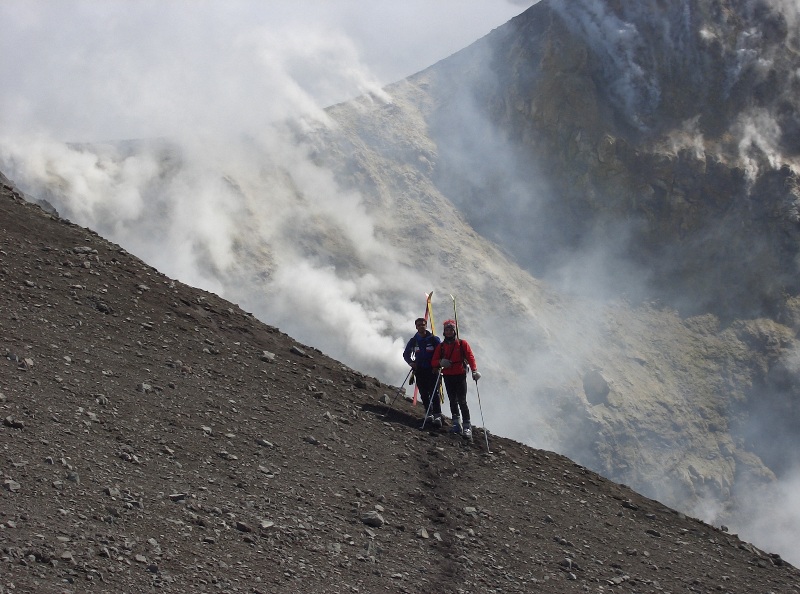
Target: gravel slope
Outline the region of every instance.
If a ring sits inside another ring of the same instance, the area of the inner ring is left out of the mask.
[[[6,183],[0,196],[0,437],[3,473],[0,491],[0,592],[467,592],[800,592],[798,569],[724,532],[688,517],[603,478],[557,454],[531,449],[509,439],[487,436],[479,429],[472,444],[442,432],[419,431],[421,410],[399,397],[386,415],[397,389],[354,371],[256,319],[233,304],[170,279],[90,231],[57,219],[25,201]]]

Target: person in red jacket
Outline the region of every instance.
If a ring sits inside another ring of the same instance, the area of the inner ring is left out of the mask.
[[[456,336],[456,322],[450,318],[443,323],[443,342],[436,346],[432,357],[431,364],[433,368],[440,368],[449,400],[453,426],[450,431],[454,433],[460,433],[466,439],[471,439],[472,434],[469,409],[467,403],[467,382],[466,377],[468,365],[472,372],[472,377],[476,382],[481,376],[477,369],[477,364],[471,348],[466,340],[460,339]]]

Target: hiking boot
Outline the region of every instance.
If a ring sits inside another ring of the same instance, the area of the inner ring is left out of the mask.
[[[456,421],[454,421],[453,425],[449,431],[449,433],[454,434],[460,434],[462,433],[462,429],[460,423]]]
[[[441,429],[443,424],[442,419],[440,415],[438,415],[433,418],[433,426],[437,429]]]
[[[465,421],[462,432],[462,437],[466,439],[471,439],[472,437],[472,431],[470,423]]]

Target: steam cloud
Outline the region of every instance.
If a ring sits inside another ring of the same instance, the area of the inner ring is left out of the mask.
[[[327,119],[320,107],[367,93],[379,102],[390,100],[381,89],[389,77],[406,76],[484,34],[487,20],[501,24],[521,9],[505,2],[474,1],[468,8],[469,17],[457,25],[451,16],[465,10],[458,2],[406,3],[389,19],[381,8],[347,0],[313,7],[278,5],[265,13],[262,3],[243,0],[217,4],[173,3],[63,2],[34,1],[3,3],[0,19],[14,24],[0,42],[5,56],[0,72],[7,83],[0,98],[0,151],[4,172],[37,197],[49,197],[62,215],[101,232],[170,275],[237,301],[293,335],[387,379],[403,376],[399,342],[436,279],[395,262],[389,245],[378,238],[360,196],[340,190],[329,173],[311,163],[306,148],[297,146],[275,123],[290,120],[313,126]],[[303,234],[323,226],[329,237],[347,245],[360,269],[307,252],[313,242]],[[258,286],[230,284],[247,272],[241,269],[244,250],[252,259],[261,258],[270,275]],[[413,22],[415,35],[428,36],[425,44],[408,37],[407,22]],[[395,38],[405,52],[374,45]],[[404,63],[391,57],[406,53]],[[422,56],[420,46],[435,53]]]
[[[399,383],[406,371],[399,354],[420,311],[425,290],[443,289],[443,310],[453,271],[431,259],[422,267],[413,252],[395,246],[363,196],[340,187],[332,173],[314,162],[312,148],[296,142],[291,130],[276,122],[292,121],[306,129],[333,124],[319,107],[365,94],[383,105],[395,102],[381,87],[432,63],[431,57],[403,72],[395,65],[366,66],[366,46],[353,33],[375,34],[379,15],[359,2],[344,2],[342,22],[356,23],[350,31],[281,14],[270,15],[283,26],[283,33],[254,16],[257,3],[233,2],[225,15],[179,2],[158,5],[159,19],[153,19],[156,2],[123,17],[115,3],[7,3],[0,7],[1,21],[20,24],[0,41],[5,57],[25,52],[38,60],[27,69],[7,59],[0,70],[9,87],[0,96],[0,169],[34,197],[50,199],[62,215],[101,233],[172,277],[219,294],[301,340],[390,383]],[[539,447],[559,450],[571,428],[550,424],[569,416],[575,393],[556,389],[581,375],[584,363],[597,360],[596,345],[608,340],[612,320],[584,301],[544,308],[536,295],[547,293],[533,280],[520,281],[526,292],[511,286],[481,287],[483,275],[503,276],[488,256],[466,282],[503,304],[478,316],[468,296],[464,296],[464,323],[484,374],[483,394],[504,394],[508,397],[485,408],[487,427]],[[638,127],[645,127],[662,90],[645,63],[648,52],[630,15],[612,13],[600,1],[580,0],[581,11],[572,2],[552,2],[607,61],[612,92]],[[800,508],[792,494],[799,479],[792,474],[767,494],[782,505],[782,520],[773,520],[754,504],[756,523],[739,526],[744,536],[780,549],[790,561],[797,541],[784,527],[800,523]],[[590,246],[583,255],[564,264],[559,273],[565,286],[580,282],[595,288],[617,268],[613,248]],[[658,19],[661,3],[651,0],[627,7],[650,14],[676,48],[688,51],[690,11],[671,11],[669,20]],[[776,132],[764,114],[755,112],[741,125],[744,155],[752,145],[777,156]],[[510,157],[483,166],[505,163],[503,173],[513,180],[520,176]],[[720,511],[712,499],[698,514],[712,522]],[[508,348],[508,337],[530,349],[523,358]],[[500,157],[503,143],[478,123],[471,129],[484,130]],[[535,213],[536,204],[520,190],[517,204]],[[784,1],[787,22],[796,23],[797,6]],[[456,51],[487,31],[479,30],[447,51]],[[25,38],[52,39],[47,47],[27,45]],[[514,322],[521,314],[534,320],[528,329]],[[437,3],[448,17],[458,3]],[[507,12],[498,25],[520,10],[501,3]],[[355,11],[366,12],[367,18],[351,19]],[[177,29],[183,43],[171,45]],[[691,143],[703,144],[694,130]],[[743,47],[742,60],[752,59]]]

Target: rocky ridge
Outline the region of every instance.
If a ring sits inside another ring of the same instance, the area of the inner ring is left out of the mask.
[[[679,513],[560,456],[477,430],[474,443],[439,432],[419,431],[421,411],[392,387],[351,369],[263,323],[229,302],[171,279],[101,237],[24,201],[18,191],[5,182],[0,193],[0,396],[3,472],[0,494],[0,592],[139,592],[144,591],[287,592],[475,592],[800,592],[800,572],[777,555],[765,553],[725,531]]]
[[[490,427],[500,424],[517,440],[554,449],[603,474],[695,516],[713,502],[719,522],[738,526],[764,509],[785,511],[764,495],[796,465],[798,408],[797,353],[796,214],[794,77],[776,75],[793,62],[795,42],[786,23],[764,2],[592,2],[602,15],[640,34],[638,45],[603,47],[580,24],[590,3],[541,2],[464,51],[386,90],[392,101],[366,96],[326,111],[336,126],[303,137],[317,162],[331,169],[343,189],[359,191],[378,236],[389,239],[398,269],[436,271],[437,285],[464,298],[464,311],[479,314],[467,322],[482,364]],[[242,258],[220,276],[237,290],[256,278],[253,294],[264,300],[262,280],[274,272],[269,258],[286,246],[259,225],[273,205],[263,197],[281,193],[274,179],[261,188],[226,172],[224,182],[240,191],[246,223],[238,227]],[[307,217],[291,236],[308,257],[347,275],[369,274],[371,262],[358,258],[357,240],[324,217]],[[628,105],[612,90],[628,70],[606,62],[616,48],[630,49],[648,90]],[[583,298],[560,293],[541,279],[588,254],[574,278],[595,293]],[[759,114],[780,124],[779,144],[772,147],[756,138],[741,152],[743,124]],[[144,210],[141,235],[170,228],[161,224],[166,198],[159,197]],[[179,161],[164,158],[160,180],[179,168]],[[676,40],[684,44],[683,63],[669,53]],[[751,496],[755,507],[739,506],[744,495]],[[780,148],[782,161],[774,161],[769,149]],[[280,172],[289,189],[297,181]],[[699,87],[695,73],[712,84]],[[744,68],[730,69],[739,57]]]
[[[797,33],[773,2],[541,2],[454,56],[387,88],[389,104],[365,97],[327,110],[339,128],[320,134],[315,146],[319,160],[338,173],[343,186],[361,189],[376,212],[402,213],[381,223],[402,250],[430,233],[435,238],[418,259],[424,270],[446,261],[445,284],[472,295],[471,310],[502,314],[483,321],[479,331],[488,353],[503,352],[496,374],[536,367],[514,385],[494,390],[537,403],[527,409],[506,403],[507,416],[558,428],[558,450],[605,474],[686,510],[698,508],[710,497],[740,518],[750,515],[735,499],[781,480],[796,464],[798,381],[796,358],[798,325],[797,126]],[[491,341],[498,335],[525,346],[523,361]],[[511,429],[518,438],[541,443],[547,427]],[[483,258],[474,231],[501,246],[492,258]],[[497,265],[505,256],[537,279],[528,283],[521,272]],[[611,23],[598,34],[591,23]],[[554,288],[565,285],[579,296]]]

